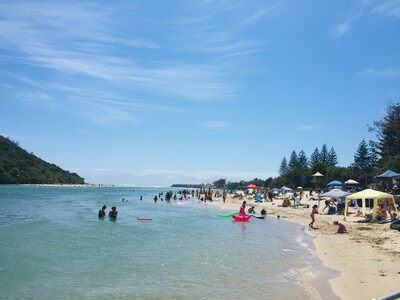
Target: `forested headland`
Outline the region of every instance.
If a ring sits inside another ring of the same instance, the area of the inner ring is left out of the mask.
[[[4,137],[0,135],[0,184],[84,184],[84,179],[77,174],[62,169],[54,164],[49,163],[28,152],[20,147],[17,142],[13,141],[9,138]]]

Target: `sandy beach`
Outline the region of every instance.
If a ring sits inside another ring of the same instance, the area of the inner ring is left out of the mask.
[[[283,219],[303,225],[305,231],[314,237],[317,254],[325,266],[340,272],[341,276],[331,279],[332,291],[341,299],[369,299],[378,298],[400,290],[399,282],[400,278],[400,246],[399,231],[390,229],[390,223],[380,224],[356,223],[357,220],[364,219],[353,214],[347,216],[346,221],[339,215],[326,215],[322,213],[323,202],[321,202],[314,226],[319,229],[312,229],[307,226],[310,222],[311,205],[318,204],[318,201],[313,201],[303,198],[301,204],[310,204],[310,208],[279,207],[283,200],[276,200],[272,202],[256,203],[248,198],[246,210],[250,205],[254,205],[257,214],[264,206],[267,210],[267,214],[274,217],[278,215]],[[221,209],[237,211],[243,201],[229,196],[224,204],[220,198],[218,202],[211,202],[221,207]],[[332,222],[337,220],[346,226],[348,233],[344,234],[336,234],[338,228]]]

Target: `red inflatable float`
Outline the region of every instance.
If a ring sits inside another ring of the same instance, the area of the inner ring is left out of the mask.
[[[250,221],[248,220],[252,217],[249,215],[232,215],[232,218],[236,221]]]

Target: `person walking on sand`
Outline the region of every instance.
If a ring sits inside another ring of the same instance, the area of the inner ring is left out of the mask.
[[[314,229],[313,224],[314,226],[315,218],[315,214],[318,214],[318,209],[317,211],[318,206],[317,205],[313,205],[311,214],[310,215],[312,221],[311,222],[309,225],[309,227]]]

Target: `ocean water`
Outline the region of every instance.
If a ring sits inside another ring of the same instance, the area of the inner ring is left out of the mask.
[[[217,207],[190,200],[153,203],[153,198],[160,192],[168,192],[169,188],[105,187],[47,187],[25,186],[0,186],[0,299],[84,299],[88,298],[105,299],[299,299],[336,299],[328,292],[321,297],[321,291],[315,288],[318,279],[314,274],[326,274],[324,269],[315,270],[315,255],[301,227],[270,216],[264,220],[252,219],[245,223],[217,217],[222,211]],[[112,206],[117,206],[119,218],[115,221],[97,219],[98,211],[103,204],[107,204],[107,213]],[[136,217],[152,217],[153,221],[138,221]],[[123,197],[129,202],[120,202]],[[138,200],[143,195],[143,201]]]

